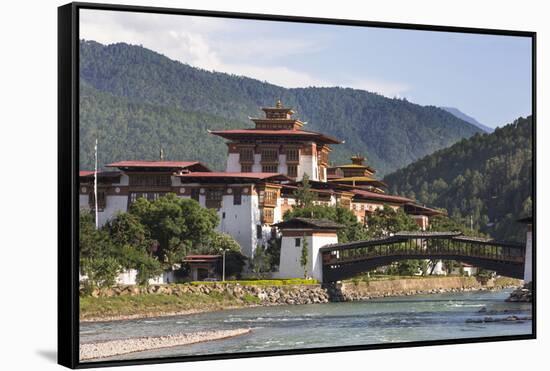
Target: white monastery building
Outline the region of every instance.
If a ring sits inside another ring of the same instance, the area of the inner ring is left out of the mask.
[[[195,199],[202,207],[216,209],[220,220],[219,230],[232,236],[240,245],[244,255],[252,257],[257,246],[266,244],[273,234],[283,230],[283,250],[291,249],[297,238],[285,240],[284,229],[292,227],[283,223],[283,214],[295,205],[295,191],[301,186],[305,173],[309,177],[311,188],[315,195],[315,203],[349,208],[361,223],[368,223],[368,214],[387,205],[395,209],[400,208],[413,217],[424,230],[428,227],[429,217],[442,212],[417,204],[411,199],[384,193],[385,184],[374,177],[375,170],[364,164],[364,158],[357,156],[352,157],[352,163],[333,167],[329,166],[330,146],[342,142],[324,134],[303,130],[303,122],[293,118],[294,110],[284,107],[279,100],[275,106],[262,108],[265,114],[264,118],[251,118],[256,127],[247,129],[213,131],[209,133],[226,139],[228,148],[226,172],[214,172],[198,161],[122,161],[105,165],[109,170],[97,172],[98,189],[97,200],[99,224],[103,225],[118,212],[127,211],[131,204],[141,197],[154,200],[168,193],[173,193],[180,197]],[[80,171],[80,209],[95,209],[93,171]],[[304,231],[318,236],[334,232],[325,230],[321,226],[303,225]],[[314,258],[308,271],[315,276],[316,268],[315,252],[320,246],[310,243]],[[281,269],[290,269],[290,262],[281,262]],[[324,241],[323,237],[314,241]],[[330,243],[332,237],[326,237]]]

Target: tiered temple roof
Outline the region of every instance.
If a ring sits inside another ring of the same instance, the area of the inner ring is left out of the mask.
[[[291,116],[295,113],[292,108],[284,107],[279,99],[274,107],[264,107],[260,108],[265,112],[265,117],[261,118],[250,118],[255,124],[255,128],[210,131],[210,133],[230,140],[240,140],[253,139],[257,140],[264,139],[270,139],[282,141],[304,141],[308,140],[324,144],[336,144],[343,143],[339,140],[327,135],[311,131],[307,131],[302,129],[305,123]]]

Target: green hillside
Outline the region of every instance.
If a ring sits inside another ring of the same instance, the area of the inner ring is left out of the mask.
[[[520,240],[524,240],[524,230],[515,221],[521,217],[531,215],[532,209],[532,118],[520,118],[513,123],[497,129],[492,134],[477,134],[469,139],[465,139],[446,149],[441,150],[385,177],[384,181],[388,183],[392,192],[412,197],[423,203],[447,209],[450,216],[468,226],[473,222],[473,227],[496,238]]]
[[[287,89],[249,78],[198,69],[175,61],[146,48],[120,43],[107,46],[91,41],[83,41],[80,46],[81,78],[90,97],[83,95],[81,111],[86,120],[81,122],[81,138],[85,146],[94,141],[95,120],[105,120],[100,128],[108,128],[106,120],[116,118],[118,126],[125,126],[124,138],[108,138],[107,133],[100,133],[106,143],[119,143],[117,148],[103,146],[102,164],[121,158],[154,157],[158,152],[160,135],[164,147],[172,149],[167,155],[172,159],[201,159],[214,168],[223,168],[225,163],[226,145],[205,133],[207,128],[226,128],[251,126],[247,117],[260,115],[259,107],[273,104],[280,97],[285,105],[295,107],[298,118],[308,122],[305,129],[322,132],[345,140],[345,144],[335,146],[330,158],[336,163],[347,162],[352,153],[361,153],[367,156],[371,164],[382,174],[398,169],[417,159],[479,132],[478,128],[437,107],[417,105],[402,99],[391,99],[361,90],[338,88],[307,88]],[[180,134],[183,127],[188,128],[203,117],[209,117],[188,136],[165,135],[170,124],[176,122],[180,116],[185,118],[171,134]],[[82,167],[89,167],[90,162],[83,158]],[[164,117],[162,124],[155,121],[156,117]],[[110,130],[108,135],[116,135],[118,131]],[[133,145],[121,145],[129,139]],[[108,100],[106,107],[97,105]],[[139,135],[130,139],[134,132]],[[163,132],[156,132],[162,126]]]
[[[101,165],[122,160],[158,160],[161,146],[167,160],[191,159],[217,165],[214,169],[222,170],[225,165],[227,148],[222,138],[207,134],[207,129],[228,128],[237,128],[243,126],[242,122],[224,119],[208,114],[193,112],[185,112],[172,107],[133,103],[125,99],[100,92],[85,84],[81,84],[80,135],[80,169],[92,169],[94,165],[94,145],[96,136],[99,142],[99,161]]]

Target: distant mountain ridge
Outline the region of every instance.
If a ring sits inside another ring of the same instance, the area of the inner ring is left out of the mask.
[[[471,222],[475,228],[496,238],[523,241],[525,237],[525,231],[516,221],[521,218],[532,214],[533,150],[533,129],[532,116],[520,118],[510,124],[497,128],[492,134],[478,134],[425,157],[385,177],[384,181],[389,184],[391,192],[417,199],[421,203],[446,209],[451,217],[469,227]]]
[[[347,88],[319,88],[315,87],[288,89],[250,78],[202,70],[170,59],[160,54],[142,47],[120,43],[106,46],[93,41],[82,41],[80,45],[80,76],[87,93],[81,102],[81,117],[85,117],[80,126],[81,146],[81,168],[91,168],[89,144],[99,135],[103,140],[102,164],[125,159],[155,159],[161,145],[165,150],[168,159],[189,160],[201,160],[214,169],[224,169],[227,148],[223,142],[210,139],[205,129],[217,129],[252,126],[247,117],[261,115],[260,107],[271,105],[278,99],[297,110],[296,117],[307,122],[306,129],[325,133],[344,140],[345,144],[332,146],[331,160],[335,163],[347,163],[351,154],[360,153],[366,155],[369,163],[382,175],[402,167],[430,153],[480,132],[478,128],[437,107],[417,105],[402,99],[390,99],[374,93]],[[134,144],[131,149],[123,145],[117,135],[127,138]],[[120,131],[107,131],[109,121]],[[181,158],[196,153],[202,153],[201,158],[193,157]],[[193,127],[193,135],[184,135]],[[203,143],[210,151],[202,151]],[[177,125],[177,120],[183,120],[184,124]],[[201,121],[203,116],[209,120]]]
[[[482,124],[474,118],[464,113],[458,109],[453,107],[439,107],[442,109],[452,114],[458,118],[470,123],[475,126],[479,128],[485,132],[490,133],[494,131],[494,129]]]

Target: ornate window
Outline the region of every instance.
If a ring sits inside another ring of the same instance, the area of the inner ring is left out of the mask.
[[[191,190],[191,199],[195,200],[195,201],[199,202],[200,198],[200,189],[198,188],[194,188],[192,189]]]
[[[217,209],[221,208],[223,195],[223,189],[213,188],[211,189],[207,189],[206,194],[206,201],[205,206],[208,208],[213,208]]]
[[[241,164],[241,172],[252,172],[252,165],[250,164]]]
[[[131,192],[130,195],[129,201],[130,205],[134,203],[137,199],[141,198],[145,198],[149,201],[154,201],[163,196],[164,196],[165,193],[153,192]]]
[[[278,149],[276,148],[265,148],[261,150],[261,161],[264,162],[278,162]]]
[[[289,177],[296,178],[297,176],[297,165],[287,165],[287,174]]]
[[[241,205],[242,201],[242,193],[241,188],[236,188],[234,189],[233,190],[233,205]]]
[[[271,205],[276,205],[277,195],[276,191],[265,191],[264,198],[264,204]]]
[[[135,186],[171,186],[171,176],[168,174],[131,174],[129,177],[129,181],[130,185]]]
[[[98,190],[97,194],[98,198],[98,211],[102,211],[105,209],[106,205],[106,195],[104,190]],[[92,190],[89,195],[89,207],[93,210],[95,210],[95,194]]]
[[[286,161],[289,162],[298,162],[299,160],[299,150],[296,148],[287,148],[286,151]]]
[[[254,152],[253,148],[241,148],[239,151],[240,154],[239,159],[240,162],[254,162]]]
[[[277,173],[278,171],[278,165],[276,164],[270,164],[266,165],[262,165],[262,172],[267,173]]]
[[[266,224],[270,224],[273,223],[274,219],[274,210],[270,208],[263,208],[262,211],[261,215],[262,219],[262,223]]]

